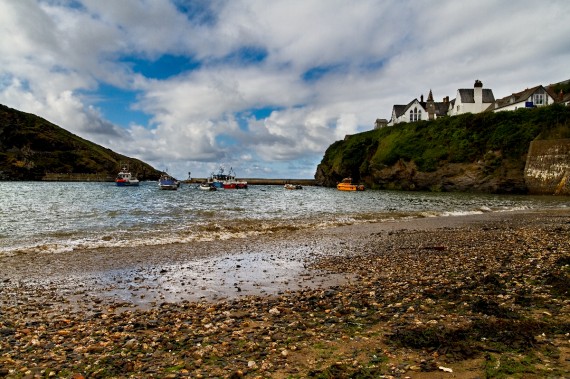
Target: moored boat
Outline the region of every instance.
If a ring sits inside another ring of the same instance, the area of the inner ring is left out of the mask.
[[[235,177],[227,180],[223,182],[223,188],[226,189],[247,189],[248,185],[246,181],[240,180],[236,180]]]
[[[179,181],[170,175],[165,172],[161,174],[161,175],[158,182],[159,188],[163,190],[177,190],[179,186]]]
[[[119,186],[138,186],[139,184],[139,180],[135,177],[132,175],[127,166],[123,166],[121,170],[118,174],[115,180],[116,185]]]
[[[220,167],[219,172],[216,174],[212,172],[211,176],[208,178],[207,183],[210,184],[216,188],[223,188],[223,182],[228,179],[228,175],[224,174],[224,170],[223,167]]]
[[[365,188],[364,185],[358,184],[353,184],[351,178],[344,178],[341,182],[337,184],[337,189],[343,191],[364,191]]]
[[[224,169],[221,167],[218,174],[212,173],[208,179],[208,183],[213,184],[216,188],[231,189],[247,189],[248,187],[247,181],[241,180],[237,180],[233,168],[230,168],[229,174],[224,174]]]
[[[288,183],[284,185],[284,188],[290,190],[295,190],[302,189],[302,186],[298,184],[294,184]]]
[[[201,190],[210,191],[216,191],[217,189],[217,187],[212,183],[204,182],[199,185],[199,189]]]

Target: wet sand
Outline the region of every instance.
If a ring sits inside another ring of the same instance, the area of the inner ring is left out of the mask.
[[[430,325],[449,328],[490,316],[501,319],[503,315],[493,307],[507,307],[525,319],[550,317],[561,328],[570,325],[568,293],[553,295],[539,278],[550,270],[560,274],[554,282],[566,283],[569,274],[564,265],[570,254],[570,209],[545,212],[515,212],[418,219],[346,226],[322,230],[283,232],[251,238],[138,248],[85,250],[59,254],[0,256],[0,335],[6,338],[0,344],[0,376],[17,377],[69,376],[104,377],[305,377],[310,371],[355,373],[366,368],[386,377],[439,378],[441,364],[455,365],[455,377],[476,378],[485,371],[484,347],[472,346],[472,356],[462,348],[454,355],[441,348],[403,343],[405,333]],[[548,362],[554,376],[568,372],[568,340],[561,331],[548,341],[557,348],[557,358]],[[68,339],[68,333],[80,332],[90,348],[84,351],[82,343]],[[526,307],[514,301],[522,296],[532,299]],[[49,355],[51,351],[67,352],[65,360]],[[488,278],[498,288],[491,288],[480,278]],[[320,340],[331,351],[321,354]],[[483,301],[482,310],[472,305]]]
[[[351,275],[333,274],[310,266],[321,257],[349,254],[358,247],[358,240],[367,237],[372,233],[380,233],[398,230],[429,230],[490,221],[503,215],[488,213],[468,216],[411,219],[369,224],[359,224],[321,230],[271,234],[245,239],[221,240],[183,244],[115,249],[94,249],[52,254],[20,254],[13,256],[0,257],[0,281],[7,285],[14,284],[31,289],[29,296],[34,296],[33,288],[64,294],[72,306],[83,307],[90,303],[85,301],[96,297],[97,303],[118,304],[134,308],[147,309],[163,302],[198,301],[215,301],[238,298],[249,295],[273,295],[305,288],[321,288],[346,282]]]

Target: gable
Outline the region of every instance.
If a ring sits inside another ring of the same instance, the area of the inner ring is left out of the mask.
[[[415,99],[408,103],[404,111],[405,114],[408,110],[409,110],[416,105],[416,109],[418,107],[425,112],[426,110],[424,106],[416,99]]]

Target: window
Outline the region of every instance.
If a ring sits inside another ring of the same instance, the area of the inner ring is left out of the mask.
[[[537,105],[544,105],[544,95],[542,94],[535,94],[534,97],[534,104]]]
[[[421,110],[418,111],[417,107],[412,110],[410,110],[410,114],[409,119],[410,122],[414,122],[420,120],[421,120]]]

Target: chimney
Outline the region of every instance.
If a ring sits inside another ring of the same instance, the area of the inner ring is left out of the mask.
[[[423,95],[423,93],[420,97],[420,102],[423,103],[424,102],[423,98],[424,100]]]
[[[477,80],[476,79],[474,86],[474,103],[477,104],[481,104],[483,103],[482,96],[482,89],[483,85],[481,81]]]

